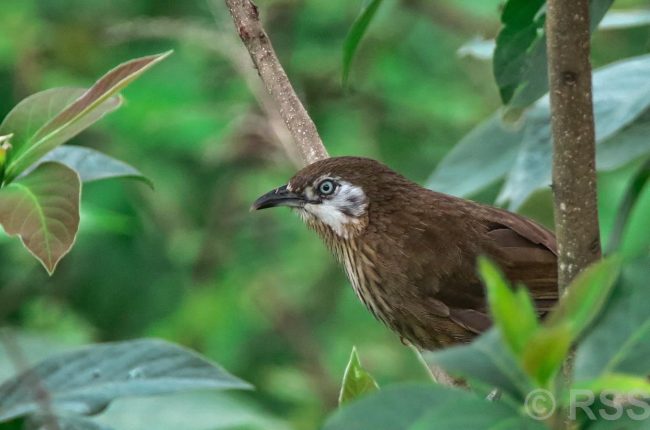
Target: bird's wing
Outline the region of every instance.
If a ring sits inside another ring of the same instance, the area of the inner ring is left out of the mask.
[[[557,300],[557,255],[555,238],[552,232],[531,220],[516,214],[492,207],[472,203],[472,220],[480,220],[476,237],[458,247],[468,254],[457,259],[459,266],[448,274],[438,275],[436,279],[425,277],[422,281],[431,285],[426,289],[433,292],[433,298],[448,307],[448,316],[452,321],[470,332],[478,334],[488,329],[491,325],[484,288],[476,274],[475,261],[479,254],[486,255],[498,264],[505,275],[512,283],[523,283],[530,292],[540,315],[544,315]],[[434,225],[431,235],[439,234]]]

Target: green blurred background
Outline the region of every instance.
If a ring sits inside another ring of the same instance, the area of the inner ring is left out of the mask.
[[[221,1],[189,0],[3,0],[0,6],[0,113],[4,116],[22,97],[54,86],[88,86],[110,68],[133,57],[175,49],[175,53],[125,90],[126,105],[71,142],[95,148],[135,165],[156,183],[153,191],[134,181],[106,181],[84,186],[81,229],[75,246],[51,279],[16,239],[0,238],[0,314],[25,334],[25,340],[43,355],[63,345],[151,336],[163,337],[198,350],[257,387],[254,393],[228,395],[229,406],[202,399],[206,408],[218,412],[211,428],[314,428],[335,405],[338,386],[352,346],[356,344],[365,366],[384,384],[429,378],[413,353],[365,311],[323,245],[288,211],[249,213],[249,204],[260,194],[286,181],[296,169],[290,141],[260,85]],[[349,91],[341,88],[341,61],[344,36],[361,8],[360,0],[258,0],[277,53],[316,124],[331,155],[362,155],[379,159],[422,184],[440,160],[462,136],[501,105],[488,61],[457,55],[458,48],[477,35],[493,38],[498,30],[500,0],[386,0],[372,24],[353,66]],[[594,40],[594,66],[650,51],[649,27],[599,33]],[[603,230],[608,230],[633,165],[600,176],[600,201]],[[550,193],[537,194],[524,210],[541,221],[551,223]],[[238,409],[253,408],[264,420],[236,419]],[[647,0],[616,0],[615,7],[647,6]],[[492,203],[496,185],[473,197]]]

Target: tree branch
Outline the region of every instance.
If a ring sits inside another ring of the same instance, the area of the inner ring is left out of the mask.
[[[257,7],[249,0],[225,0],[235,23],[235,27],[241,39],[248,50],[254,65],[267,90],[278,105],[281,116],[292,135],[305,165],[328,157],[328,153],[319,135],[315,126],[295,92],[275,53],[271,43],[261,24]]]
[[[597,203],[595,160],[595,140],[592,93],[590,55],[589,0],[548,0],[546,26],[553,141],[553,185],[556,233],[558,245],[558,277],[560,293],[580,271],[601,257]]]

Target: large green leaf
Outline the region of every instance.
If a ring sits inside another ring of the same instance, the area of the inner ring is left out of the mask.
[[[158,395],[191,390],[208,389],[248,389],[250,385],[231,375],[217,365],[185,348],[159,340],[137,340],[97,345],[49,358],[25,372],[0,385],[0,422],[39,411],[40,406],[33,394],[35,377],[39,382],[40,386],[48,392],[51,404],[57,412],[87,415],[95,414],[105,409],[116,398]]]
[[[343,50],[343,65],[342,78],[343,86],[347,86],[351,65],[361,40],[366,32],[382,1],[383,0],[367,0],[359,15],[355,20],[346,37]]]
[[[548,91],[547,57],[546,50],[546,37],[544,32],[545,16],[544,0],[509,0],[504,7],[501,18],[503,27],[497,37],[493,63],[493,68],[495,77],[503,103],[508,105],[507,109],[520,112]],[[591,31],[595,29],[613,2],[613,0],[590,0]]]
[[[147,178],[137,169],[122,161],[109,156],[93,149],[74,145],[65,145],[52,150],[36,163],[37,165],[44,162],[52,161],[61,163],[76,171],[83,182],[90,182],[98,180],[114,178],[130,178],[140,180],[153,187],[152,182]]]
[[[0,222],[7,234],[20,236],[24,245],[43,265],[50,274],[55,270],[57,264],[73,245],[79,225],[79,206],[81,186],[78,175],[72,170],[60,163],[48,162],[40,165],[28,175],[0,190]]]
[[[120,99],[113,96],[151,67],[169,55],[168,53],[144,57],[121,64],[102,77],[89,89],[77,97],[63,109],[59,110],[65,99],[69,102],[75,90],[67,90],[59,95],[55,90],[20,104],[8,116],[0,128],[0,134],[13,133],[16,137],[16,145],[9,153],[5,180],[10,181],[47,153],[91,125],[107,113],[119,107]],[[51,108],[47,98],[52,98]]]
[[[624,267],[605,310],[597,322],[577,348],[574,371],[576,380],[590,380],[606,373],[623,373],[635,375],[650,375],[650,312],[648,312],[648,303],[650,299],[650,289],[647,284],[650,277],[650,258],[645,257]]]
[[[523,399],[528,392],[533,388],[532,384],[502,340],[500,333],[495,329],[491,329],[468,345],[456,346],[433,352],[424,352],[423,357],[428,364],[439,366],[455,377],[460,377],[469,381],[472,386],[481,386],[488,389],[498,388],[516,398]]]
[[[338,410],[327,420],[323,430],[384,430],[433,428],[442,430],[473,427],[451,426],[461,420],[457,415],[464,408],[476,408],[477,414],[469,413],[467,422],[481,422],[479,426],[473,428],[490,428],[491,424],[503,424],[508,418],[517,420],[518,413],[503,402],[490,402],[470,392],[434,385],[416,385],[410,384],[385,388]],[[440,426],[428,427],[432,422],[428,417],[440,419]],[[480,414],[484,415],[481,421]]]
[[[84,417],[73,415],[55,415],[35,414],[29,418],[26,427],[25,425],[26,430],[50,430],[56,422],[58,430],[112,430],[112,428],[96,422]]]
[[[339,398],[339,405],[343,404],[372,392],[378,390],[379,386],[371,375],[361,365],[356,349],[353,347],[349,361],[345,370]]]
[[[479,272],[487,289],[487,295],[491,314],[495,324],[501,332],[504,339],[515,355],[520,356],[532,335],[537,331],[539,326],[534,306],[530,297],[525,289],[521,288],[516,292],[512,291],[507,281],[496,265],[487,259],[482,257],[478,261]]]
[[[437,190],[460,196],[466,196],[479,190],[508,174],[498,199],[500,203],[508,202],[511,210],[519,208],[533,192],[550,185],[552,149],[549,99],[547,95],[534,105],[511,131],[500,125],[495,117],[490,118],[471,131],[437,167],[427,185]],[[595,71],[593,81],[597,147],[597,169],[602,170],[615,169],[650,151],[646,135],[650,122],[650,81],[646,78],[650,73],[650,54],[613,63]]]
[[[511,168],[516,158],[523,136],[523,129],[507,128],[500,119],[498,114],[494,114],[487,120],[481,123],[460,140],[438,165],[425,185],[430,189],[458,196],[467,196],[475,193],[502,178]]]

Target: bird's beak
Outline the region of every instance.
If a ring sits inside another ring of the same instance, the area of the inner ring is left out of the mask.
[[[286,184],[261,196],[251,205],[251,211],[256,210],[279,206],[297,207],[301,207],[304,205],[305,201],[303,197],[288,190]]]

